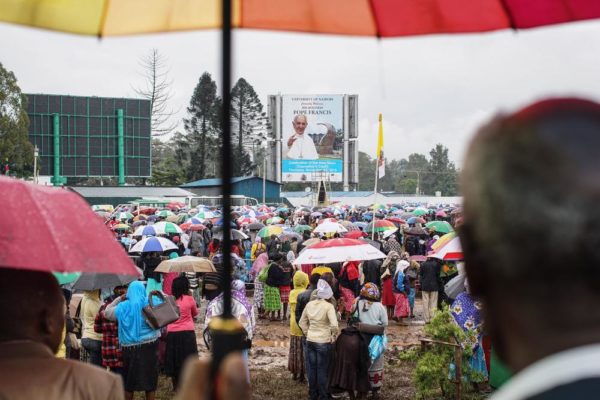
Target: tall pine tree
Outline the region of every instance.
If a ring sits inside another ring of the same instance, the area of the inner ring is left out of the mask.
[[[221,105],[221,101],[217,94],[217,86],[208,72],[204,72],[201,76],[192,96],[190,103],[187,109],[189,117],[184,120],[185,129],[187,133],[187,141],[189,144],[189,165],[187,177],[191,180],[197,180],[207,177],[208,153],[214,154],[218,144],[218,137],[220,133],[219,112]]]
[[[235,142],[233,145],[236,156],[233,166],[233,171],[235,176],[242,176],[251,174],[254,168],[253,163],[257,163],[256,154],[249,155],[246,149],[248,148],[252,149],[254,153],[256,139],[264,136],[264,131],[266,128],[266,115],[263,111],[263,106],[257,94],[252,86],[244,78],[240,78],[232,89],[231,96],[232,100],[231,107],[231,116],[232,136]]]

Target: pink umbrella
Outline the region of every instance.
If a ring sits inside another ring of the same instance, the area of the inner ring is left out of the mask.
[[[0,211],[0,220],[4,223],[0,236],[0,267],[57,272],[83,272],[139,275],[137,270],[123,249],[116,241],[113,235],[97,217],[83,198],[68,190],[41,186],[5,177],[0,177],[0,191],[3,195],[4,204]],[[15,222],[15,216],[21,215],[29,221],[36,221],[35,224]]]
[[[352,261],[361,261],[366,260],[381,259],[387,256],[366,241],[353,239],[342,238],[338,239],[326,240],[313,245],[302,252],[293,263],[298,265],[303,264],[325,264],[337,262]]]

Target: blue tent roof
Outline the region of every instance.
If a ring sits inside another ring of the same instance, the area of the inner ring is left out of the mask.
[[[185,188],[208,187],[221,186],[222,180],[219,178],[215,178],[211,179],[204,179],[191,182],[184,184],[179,187]],[[262,181],[262,177],[247,176],[245,177],[233,177],[231,181],[233,185],[234,184],[243,181],[253,179],[257,179]],[[266,181],[280,185],[280,184],[272,180],[266,179]]]

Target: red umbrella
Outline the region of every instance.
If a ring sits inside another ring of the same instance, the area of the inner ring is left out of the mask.
[[[353,239],[342,238],[322,241],[307,248],[302,252],[294,262],[296,265],[307,264],[323,264],[348,261],[359,261],[386,258],[385,254],[374,247],[366,241]]]
[[[122,248],[115,240],[113,235],[95,215],[86,202],[78,195],[67,190],[40,186],[0,176],[0,191],[4,197],[4,204],[0,211],[0,220],[3,226],[0,236],[0,267],[59,272],[83,272],[125,274],[135,275],[139,273]],[[15,222],[15,216],[22,216],[35,224]]]
[[[400,225],[406,225],[407,223],[406,221],[398,217],[389,217],[385,219],[392,222],[397,226]]]
[[[352,231],[345,234],[344,233],[344,238],[355,239],[357,239],[368,236],[367,235],[367,234],[359,230],[355,230],[357,231]]]

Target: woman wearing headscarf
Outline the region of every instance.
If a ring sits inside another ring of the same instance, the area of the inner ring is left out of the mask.
[[[180,316],[178,320],[168,325],[167,330],[165,361],[165,373],[172,378],[173,390],[177,390],[183,365],[189,357],[198,355],[195,331],[194,318],[198,315],[198,311],[195,300],[190,294],[189,281],[185,276],[179,276],[173,280],[172,287],[172,291],[180,311]]]
[[[381,301],[386,308],[388,313],[388,318],[392,319],[396,301],[393,289],[393,278],[396,271],[396,264],[400,257],[398,253],[394,251],[390,251],[388,254],[381,267],[382,294]]]
[[[250,279],[254,281],[254,293],[253,302],[258,312],[260,318],[264,318],[264,287],[263,283],[258,278],[262,270],[268,266],[269,262],[267,253],[263,251],[254,261],[252,267],[250,271]]]
[[[386,310],[380,301],[380,292],[376,285],[367,282],[361,290],[360,297],[356,303],[354,309],[358,317],[358,321],[363,324],[373,325],[387,327],[388,325],[388,319]],[[371,364],[368,370],[369,381],[371,389],[373,393],[373,397],[377,397],[378,392],[382,385],[384,365],[383,352],[377,359],[371,360]]]
[[[295,314],[299,294],[303,292],[308,286],[309,282],[309,278],[307,274],[301,271],[297,271],[293,277],[293,282],[294,288],[290,293],[289,299],[290,313],[290,345],[288,359],[288,369],[292,374],[294,380],[298,379],[301,383],[305,380],[304,361],[304,352],[302,342],[302,337],[304,336],[296,321]]]
[[[246,331],[248,339],[251,342],[255,330],[256,322],[254,310],[246,296],[246,292],[245,283],[240,280],[233,280],[231,288],[232,292],[231,307],[232,316],[240,322]],[[224,307],[223,293],[221,293],[208,304],[206,312],[205,323],[206,330],[212,319],[222,315]],[[246,372],[249,378],[248,365],[248,351],[247,349],[243,351],[246,366]]]
[[[274,259],[270,264],[267,276],[267,279],[264,286],[264,305],[265,311],[269,316],[272,321],[277,320],[281,320],[281,314],[282,304],[280,290],[280,285],[290,284],[290,277],[286,275],[285,271],[281,265],[282,257],[280,253],[274,253]],[[275,318],[275,312],[277,312],[277,318]]]
[[[395,299],[394,313],[393,318],[397,321],[410,315],[410,306],[408,298],[408,295],[410,291],[410,281],[403,271],[411,265],[407,260],[400,260],[397,264],[396,271],[392,279]]]
[[[350,314],[354,300],[359,293],[360,288],[358,262],[354,261],[345,262],[339,274],[339,283],[338,287],[341,295],[344,301],[344,310],[346,314]]]
[[[145,286],[139,281],[134,281],[129,285],[126,296],[117,297],[104,311],[106,319],[118,322],[118,334],[123,356],[123,372],[124,386],[127,399],[132,399],[135,391],[144,391],[147,399],[153,399],[158,382],[158,339],[160,335],[160,330],[156,330],[149,326],[143,317],[142,310],[148,303]],[[153,303],[158,304],[161,300],[155,299]]]
[[[373,283],[367,283],[363,287],[352,308],[352,316],[349,326],[342,331],[335,344],[335,359],[330,378],[330,385],[333,391],[349,393],[351,399],[362,398],[370,391],[374,389],[374,394],[379,388],[383,373],[383,356],[378,357],[375,361],[370,359],[369,350],[369,344],[374,335],[373,329],[380,329],[382,333],[388,322],[386,309],[379,301],[379,289]],[[363,329],[367,326],[372,329]]]
[[[316,295],[316,300],[310,301],[306,306],[300,319],[299,326],[306,335],[306,350],[305,355],[306,369],[309,385],[309,394],[311,400],[325,399],[329,398],[327,378],[330,361],[330,355],[334,339],[337,335],[338,327],[337,315],[334,306],[328,301],[333,295],[332,289],[326,281],[320,279],[317,284]]]

